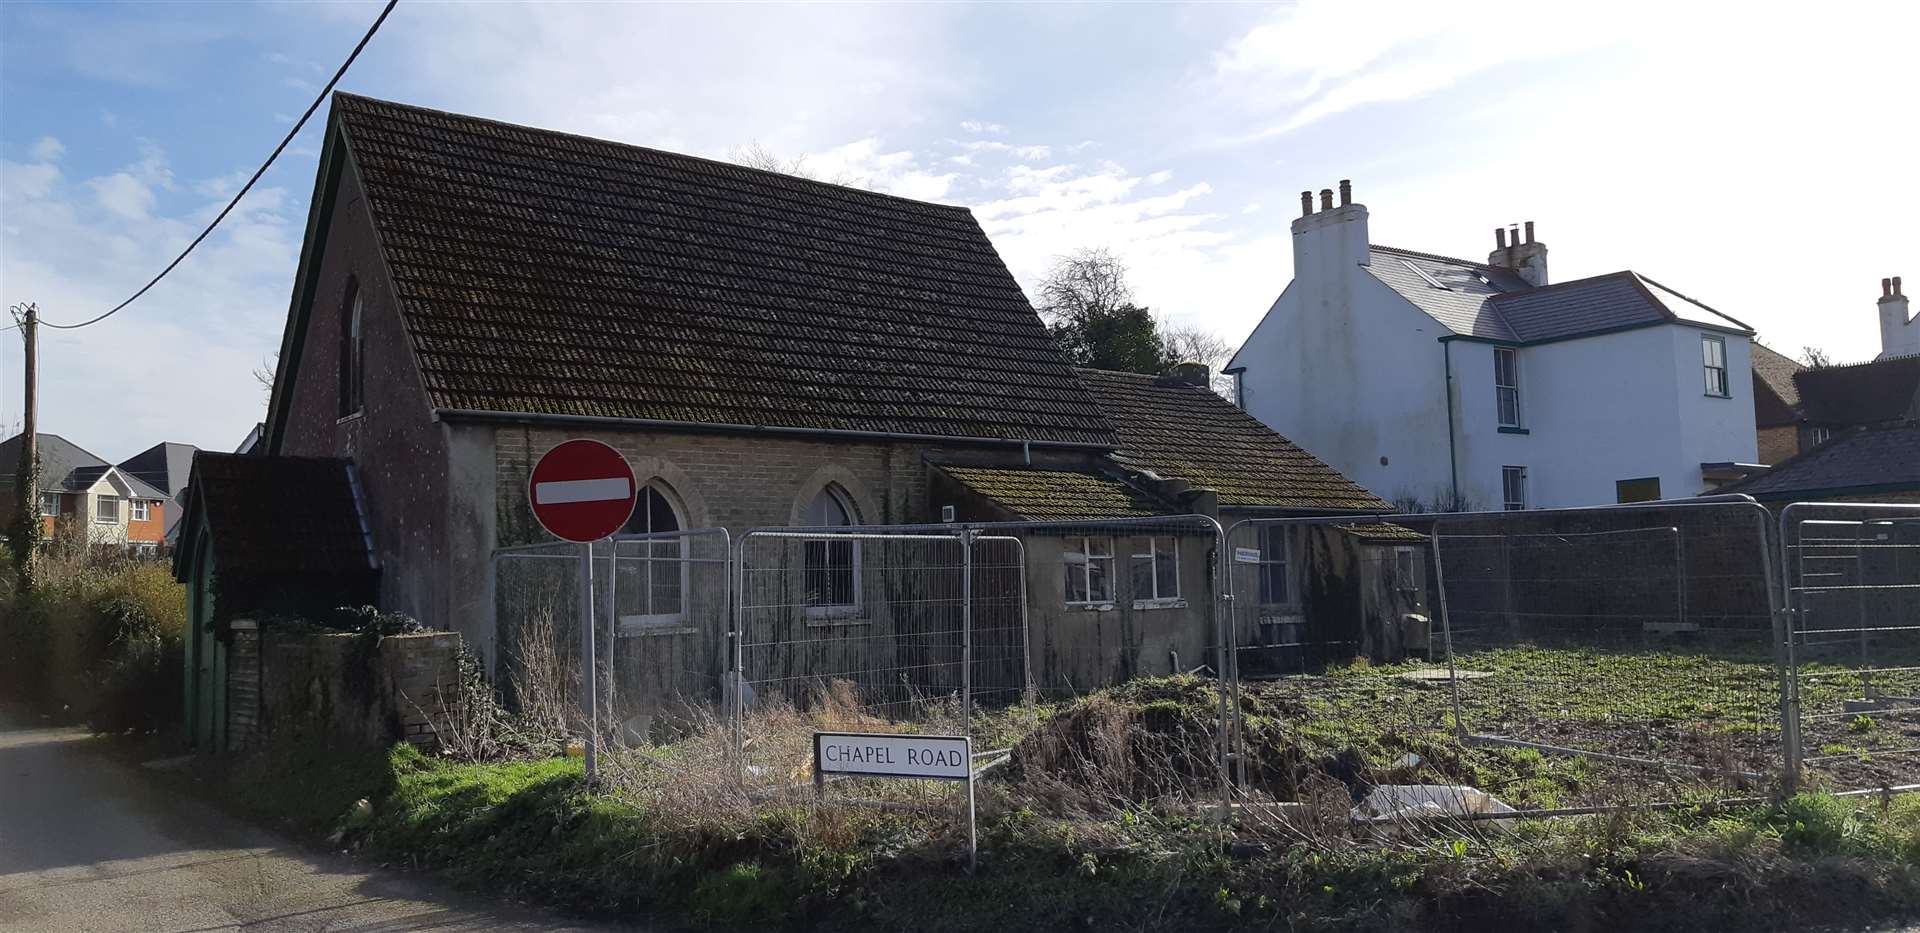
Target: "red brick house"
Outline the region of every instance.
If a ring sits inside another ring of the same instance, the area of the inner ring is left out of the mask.
[[[165,491],[154,487],[139,476],[102,459],[59,436],[45,433],[39,435],[40,480],[38,492],[45,529],[50,536],[65,533],[82,535],[88,544],[126,548],[139,553],[158,553],[164,544],[171,496]],[[17,435],[0,443],[0,495],[0,514],[11,514],[17,493],[13,473],[25,435]]]

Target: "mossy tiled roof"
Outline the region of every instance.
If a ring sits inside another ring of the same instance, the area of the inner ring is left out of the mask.
[[[1112,445],[1107,423],[1051,341],[1018,285],[969,211],[634,146],[339,94],[334,115],[363,186],[431,403],[443,409]]]
[[[1368,523],[1343,523],[1332,526],[1362,541],[1378,543],[1419,543],[1427,540],[1427,536],[1410,528],[1389,523],[1379,522]]]
[[[1390,505],[1216,394],[1203,387],[1162,384],[1155,376],[1085,369],[1076,372],[1094,396],[1121,442],[1117,457],[1123,463],[1217,491],[1221,507],[1254,506],[1389,511]]]
[[[1036,520],[1073,520],[1146,517],[1174,514],[1179,510],[1115,478],[1097,472],[1023,468],[941,466],[937,468],[975,492],[994,501],[1022,518]]]

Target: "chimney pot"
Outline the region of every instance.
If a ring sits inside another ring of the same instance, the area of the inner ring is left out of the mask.
[[[1351,180],[1344,179],[1339,182],[1340,205],[1343,207],[1350,205],[1352,201]]]
[[[1503,249],[1507,248],[1507,241],[1506,230],[1503,226],[1502,228],[1496,228],[1496,245],[1498,249]]]
[[[1302,216],[1310,216],[1313,212],[1313,200],[1311,190],[1301,191]]]
[[[1883,297],[1889,297],[1893,296],[1892,281],[1890,278],[1883,277],[1881,282],[1883,293]]]
[[[1529,244],[1535,242],[1534,221],[1528,221],[1524,223],[1525,233],[1525,242]]]
[[[1320,193],[1321,210],[1331,210],[1333,207],[1333,193],[1331,189],[1322,189]]]
[[[1898,275],[1891,278],[1892,293],[1895,297],[1899,297],[1903,296],[1902,283],[1902,279]]]

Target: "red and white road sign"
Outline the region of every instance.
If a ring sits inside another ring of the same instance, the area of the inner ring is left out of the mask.
[[[531,473],[528,492],[533,513],[544,529],[566,541],[594,542],[617,532],[628,521],[636,501],[636,479],[624,455],[602,442],[575,438],[559,444],[542,456]]]

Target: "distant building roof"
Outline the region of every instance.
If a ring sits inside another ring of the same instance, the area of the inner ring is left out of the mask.
[[[120,470],[166,492],[169,497],[178,495],[187,485],[196,448],[186,444],[162,442],[118,464]]]
[[[361,179],[398,296],[399,310],[433,406],[443,410],[629,419],[747,428],[762,427],[1112,446],[1112,433],[974,217],[963,207],[927,203],[667,152],[336,93],[333,117]]]
[[[1754,340],[1751,345],[1751,366],[1755,390],[1757,426],[1764,427],[1792,424],[1799,420],[1800,394],[1795,382],[1795,375],[1807,369],[1804,365]]]
[[[127,496],[134,499],[165,500],[170,498],[167,493],[111,465],[102,465],[77,467],[68,474],[65,491],[72,492],[82,492],[92,487],[103,477],[112,472],[127,488]]]
[[[1665,323],[1688,323],[1750,335],[1753,331],[1744,324],[1635,272],[1623,271],[1534,288],[1509,270],[1466,260],[1375,245],[1370,247],[1368,272],[1457,336],[1511,343],[1542,343]]]
[[[976,467],[939,464],[935,467],[976,493],[990,499],[1020,518],[1045,521],[1056,520],[1131,518],[1175,514],[1180,510],[1116,477],[1093,470],[1069,470],[1011,467]]]
[[[38,452],[40,464],[39,484],[42,491],[57,492],[77,492],[90,487],[105,470],[99,470],[76,480],[74,475],[77,470],[97,467],[104,468],[110,466],[107,462],[57,435],[42,432],[38,434]],[[25,437],[24,432],[0,443],[0,475],[5,476],[10,487],[19,462],[20,449]]]
[[[1872,425],[1920,417],[1920,356],[1898,356],[1857,364],[1806,369],[1792,377],[1800,397],[1801,409],[1808,420],[1821,423],[1844,425]]]
[[[1769,471],[1719,489],[1715,493],[1744,493],[1767,501],[1920,489],[1920,424],[1907,422],[1889,426],[1866,428],[1845,433],[1773,466]]]
[[[1098,402],[1121,441],[1115,457],[1124,464],[1216,491],[1221,506],[1388,511],[1392,506],[1207,388],[1170,382],[1150,375],[1082,369],[1076,371]]]

